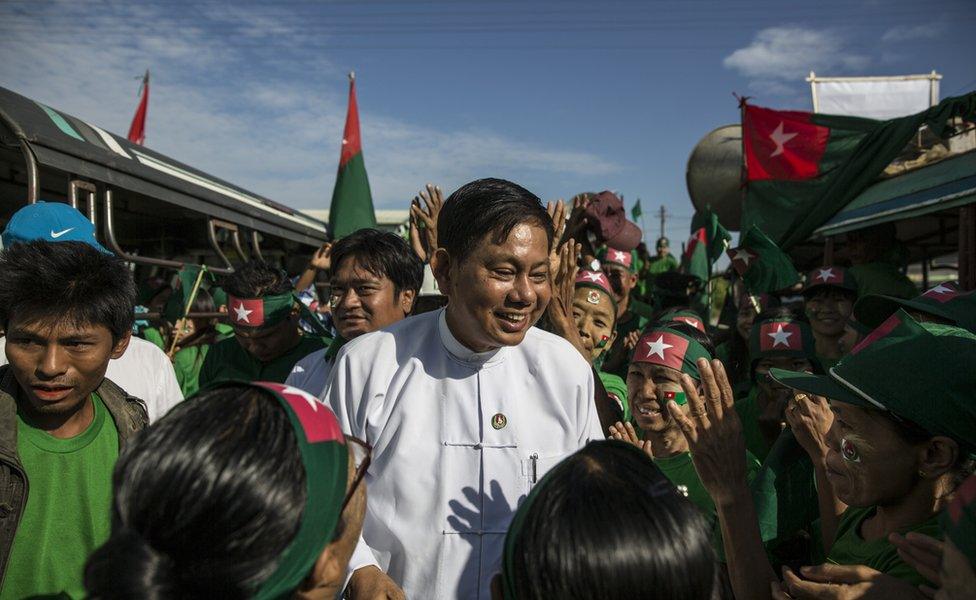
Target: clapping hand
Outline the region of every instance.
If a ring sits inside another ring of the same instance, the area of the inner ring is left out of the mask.
[[[442,192],[440,188],[428,183],[413,200],[410,207],[410,234],[411,246],[420,259],[427,263],[438,246],[437,231],[437,225],[438,217],[444,201]],[[420,206],[422,201],[425,206]]]

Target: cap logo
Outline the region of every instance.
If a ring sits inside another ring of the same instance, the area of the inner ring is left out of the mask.
[[[834,267],[829,267],[827,268],[823,268],[817,269],[817,272],[812,279],[824,283],[842,283],[843,279],[840,273],[836,272]]]
[[[587,294],[587,299],[586,297],[587,302],[594,305],[598,305],[600,302],[600,293],[595,290],[590,290]]]
[[[760,331],[761,336],[760,343],[760,349],[764,351],[773,351],[778,349],[789,350],[802,350],[802,344],[799,326],[794,323],[784,322],[768,322],[762,323]]]
[[[744,247],[740,247],[728,251],[727,253],[731,259],[733,268],[741,275],[742,274],[749,269],[750,263],[758,258],[758,254]]]
[[[688,340],[677,335],[665,332],[654,332],[649,334],[642,340],[641,353],[635,356],[634,360],[665,366],[678,370],[682,370],[682,362],[689,345]]]
[[[947,284],[940,284],[926,291],[922,296],[929,299],[934,300],[940,303],[944,303],[949,301],[959,295],[959,290],[951,283]]]
[[[286,400],[298,418],[305,433],[308,443],[315,443],[333,441],[345,443],[345,439],[337,420],[330,410],[313,396],[302,390],[291,386],[262,382],[261,385],[277,393]]]
[[[70,232],[76,228],[72,227],[56,232],[53,230],[50,231],[50,237],[53,239],[57,239]]]
[[[262,326],[264,322],[264,306],[263,299],[259,298],[253,299],[242,299],[231,296],[229,299],[230,313],[233,324],[254,327]]]

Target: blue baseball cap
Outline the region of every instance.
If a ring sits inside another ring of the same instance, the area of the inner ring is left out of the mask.
[[[68,241],[83,242],[106,254],[112,254],[97,241],[93,223],[76,209],[65,203],[39,201],[21,208],[13,215],[2,234],[3,247],[7,248],[16,243],[35,241],[64,242]]]

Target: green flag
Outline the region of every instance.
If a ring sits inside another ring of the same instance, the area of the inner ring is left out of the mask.
[[[727,230],[721,225],[716,214],[715,215],[708,206],[704,209],[696,212],[691,221],[691,229],[693,232],[698,230],[704,228],[705,232],[706,250],[710,264],[714,264],[718,259],[727,249],[731,240],[731,236]]]
[[[639,197],[636,202],[631,211],[632,219],[636,222],[642,215],[642,209]]]
[[[789,257],[767,236],[754,224],[740,239],[739,246],[728,251],[732,266],[742,279],[748,292],[755,295],[782,290],[794,286],[801,278]]]
[[[976,118],[976,91],[963,96],[948,98],[936,106],[914,115],[886,121],[793,111],[779,111],[743,104],[742,131],[747,184],[742,219],[742,229],[757,225],[786,250],[806,240],[816,228],[823,224],[872,183],[925,124],[937,136],[941,136],[950,119],[958,116],[970,121]]]
[[[332,198],[329,216],[329,233],[334,240],[360,229],[375,227],[376,221],[362,150],[358,112],[355,93],[355,82],[351,75],[348,110],[342,144],[339,167]]]

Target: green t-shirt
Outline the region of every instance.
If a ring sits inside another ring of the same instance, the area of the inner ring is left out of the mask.
[[[704,514],[710,518],[714,517],[716,513],[714,502],[701,481],[694,466],[691,454],[688,451],[671,457],[653,458],[654,462],[675,486],[685,488],[689,500],[701,509]],[[746,462],[746,475],[748,484],[753,481],[760,468],[760,464],[756,457],[747,451]]]
[[[234,330],[232,326],[225,323],[218,322],[214,326],[218,333],[220,334],[221,338],[232,337],[234,334]]]
[[[159,329],[154,327],[147,327],[140,332],[140,336],[144,339],[154,344],[165,351],[168,349],[165,346],[165,341]]]
[[[112,473],[119,451],[118,431],[113,420],[99,397],[93,393],[94,420],[85,431],[71,439],[58,439],[26,423],[19,412],[17,420],[17,450],[28,480],[28,495],[25,509],[16,532],[0,596],[1,600],[19,600],[29,596],[65,594],[74,599],[84,598],[83,567],[90,553],[108,539],[110,532],[112,493]]]
[[[210,344],[185,347],[177,352],[173,358],[173,365],[177,380],[186,399],[199,390],[199,378],[203,364],[211,346]]]
[[[618,376],[610,373],[600,372],[598,374],[604,387],[609,394],[620,403],[623,414],[623,423],[630,422],[632,414],[627,397],[627,389],[625,381]]]
[[[859,508],[849,507],[843,514],[838,525],[836,538],[827,556],[827,562],[842,565],[854,565],[861,564],[914,585],[928,583],[916,570],[903,561],[898,555],[895,547],[888,541],[887,536],[871,541],[865,541],[860,533],[863,522],[875,513],[876,507]],[[903,535],[911,531],[922,533],[941,540],[943,536],[939,528],[937,515],[916,526],[898,531]]]
[[[236,337],[223,340],[214,344],[208,352],[200,370],[198,378],[198,387],[201,389],[212,383],[227,380],[284,382],[297,362],[309,354],[325,347],[327,342],[318,337],[302,336],[299,343],[293,348],[281,356],[266,363],[260,362],[245,350],[238,342]]]
[[[667,272],[674,271],[678,269],[679,264],[673,255],[669,254],[662,258],[656,256],[650,259],[648,263],[648,272],[652,277]]]
[[[742,425],[742,430],[746,443],[747,450],[757,457],[761,461],[765,461],[771,447],[763,435],[758,422],[760,413],[757,396],[759,392],[758,386],[753,386],[746,396],[736,401],[734,405]]]

